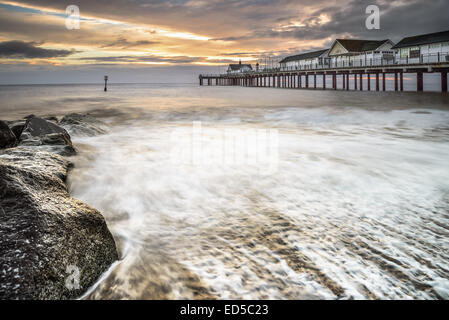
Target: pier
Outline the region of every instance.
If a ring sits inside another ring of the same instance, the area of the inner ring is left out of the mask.
[[[401,63],[401,61],[382,61],[378,64],[372,61],[368,64],[364,64],[362,60],[359,66],[344,66],[320,65],[310,66],[306,68],[299,67],[281,69],[283,68],[264,69],[239,73],[215,74],[203,74],[199,76],[199,85],[260,87],[270,87],[275,88],[337,90],[380,91],[386,91],[386,79],[388,74],[394,76],[394,91],[404,91],[404,74],[416,74],[416,91],[422,92],[424,88],[424,73],[440,73],[441,77],[441,92],[448,92],[447,74],[449,71],[449,63],[446,56],[444,61],[438,57],[421,57],[420,62],[416,63]],[[320,88],[317,85],[317,80],[318,76],[322,79]],[[331,86],[327,87],[326,80],[331,79]],[[433,60],[433,58],[437,58],[435,62],[428,62]]]
[[[449,70],[449,30],[439,32],[402,38],[396,45],[390,40],[335,39],[330,48],[316,51],[309,51],[285,57],[275,66],[267,65],[261,68],[258,62],[254,71],[250,64],[230,64],[226,74],[205,74],[199,76],[199,85],[263,87],[302,89],[377,91],[387,91],[386,83],[387,77],[393,80],[394,91],[404,91],[404,74],[416,74],[416,92],[423,92],[426,79],[424,75],[430,73],[439,73],[441,78],[441,91],[446,93],[448,89],[447,74]],[[320,78],[321,86],[316,82]]]

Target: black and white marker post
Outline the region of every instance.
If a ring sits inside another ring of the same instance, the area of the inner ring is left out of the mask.
[[[107,89],[107,86],[108,76],[104,76],[105,86],[104,90],[106,93]]]

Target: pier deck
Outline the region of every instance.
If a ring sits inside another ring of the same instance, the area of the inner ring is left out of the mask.
[[[404,73],[412,73],[417,75],[416,88],[417,92],[423,91],[424,85],[424,73],[441,73],[441,92],[448,92],[447,75],[449,68],[449,62],[416,63],[373,65],[332,67],[330,66],[318,66],[308,69],[266,69],[241,73],[215,74],[203,74],[199,76],[199,85],[264,87],[307,89],[317,89],[350,90],[350,77],[353,82],[352,90],[364,90],[364,83],[363,78],[367,79],[367,90],[371,90],[371,76],[375,81],[375,91],[386,91],[386,74],[394,74],[394,91],[404,91],[403,78]],[[317,88],[317,77],[322,76],[322,86]],[[330,89],[326,85],[326,80],[330,76],[332,80]],[[338,81],[341,85],[338,89]]]

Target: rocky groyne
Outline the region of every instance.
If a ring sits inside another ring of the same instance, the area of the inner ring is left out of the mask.
[[[70,196],[67,190],[66,181],[67,175],[72,165],[69,156],[77,154],[65,125],[80,131],[85,130],[87,134],[98,134],[102,132],[101,128],[95,126],[95,120],[83,115],[71,114],[58,121],[56,117],[40,118],[33,115],[21,120],[5,122],[0,120],[0,299],[72,299],[78,297],[97,281],[100,277],[118,257],[116,245],[103,217],[97,210]]]

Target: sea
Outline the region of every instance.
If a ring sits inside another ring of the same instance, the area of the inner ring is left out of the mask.
[[[449,95],[436,92],[375,92],[200,86],[196,84],[110,84],[106,93],[101,84],[85,85],[32,85],[0,86],[0,120],[20,119],[30,114],[61,117],[71,112],[86,113],[102,122],[105,134],[91,136],[78,132],[70,132],[78,154],[69,158],[74,164],[68,179],[69,194],[102,212],[117,244],[120,258],[80,299],[449,299]]]

